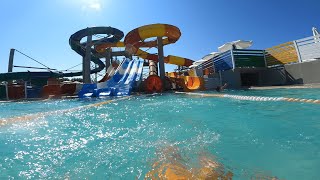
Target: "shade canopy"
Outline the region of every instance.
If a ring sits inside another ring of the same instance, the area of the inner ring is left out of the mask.
[[[203,57],[201,60],[209,60],[216,56],[220,54],[219,52],[213,52]]]
[[[245,49],[250,47],[250,45],[251,47],[253,43],[252,41],[240,40],[236,40],[238,41],[234,41],[226,43],[219,47],[218,48],[218,49],[220,53],[225,52],[232,49]]]
[[[319,31],[318,33],[317,28],[314,27],[312,28],[313,36],[315,36],[319,35]]]
[[[193,65],[189,66],[189,68],[197,67],[199,65],[209,60],[210,60],[216,56],[220,54],[221,53],[215,52],[213,52],[209,54],[200,59],[200,60],[193,62]]]

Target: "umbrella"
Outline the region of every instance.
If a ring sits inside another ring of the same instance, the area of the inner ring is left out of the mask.
[[[194,64],[192,65],[200,64],[208,60],[201,59],[192,63]]]
[[[313,36],[318,36],[314,38],[316,44],[318,40],[319,42],[319,33],[315,27],[312,28]]]
[[[319,35],[319,31],[318,33],[317,28],[314,27],[312,28],[313,36],[315,36]]]
[[[225,52],[232,49],[245,49],[251,46],[252,46],[253,42],[252,41],[238,40],[236,41],[234,41],[226,43],[223,45],[219,47],[218,48],[219,52]]]
[[[220,54],[221,53],[215,52],[213,52],[209,54],[200,59],[200,60],[193,62],[193,65],[192,66],[194,67],[202,63],[207,61]]]
[[[216,56],[220,54],[221,53],[215,52],[213,52],[203,57],[202,60],[209,60]]]

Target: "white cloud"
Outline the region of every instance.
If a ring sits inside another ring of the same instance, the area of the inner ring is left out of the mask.
[[[102,7],[102,1],[100,0],[83,0],[81,1],[82,5],[82,10],[86,10],[84,11],[90,10],[97,11],[101,11]]]
[[[100,3],[95,2],[95,3],[90,4],[89,7],[94,10],[98,11],[102,10],[100,9],[102,8]]]

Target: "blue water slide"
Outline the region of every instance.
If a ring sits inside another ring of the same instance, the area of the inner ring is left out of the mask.
[[[115,87],[114,95],[120,96],[125,95],[130,95],[128,94],[130,87],[130,85],[136,75],[137,69],[140,62],[138,60],[134,60],[134,62],[131,68],[130,69],[130,73],[129,71],[128,76],[124,81],[120,81]]]
[[[122,77],[124,73],[124,72],[129,64],[130,60],[129,59],[125,59],[119,66],[116,71],[113,77],[107,81],[95,84],[85,84],[79,92],[78,95],[79,98],[94,97],[100,96],[99,95],[99,93],[103,91],[107,91],[108,86],[112,85],[113,83],[117,83]]]
[[[93,96],[99,97],[100,96],[112,96],[114,91],[115,86],[126,79],[127,78],[130,71],[131,66],[132,68],[133,63],[134,62],[129,59],[125,59],[124,61],[119,67],[116,71],[112,78],[105,82],[99,83],[98,82],[97,89],[95,89]]]
[[[142,72],[144,61],[145,60],[134,60],[126,59],[119,67],[112,78],[105,82],[98,83],[95,87],[90,86],[86,87],[85,87],[79,92],[79,96],[80,98],[87,97],[92,97],[115,96],[121,96],[130,95],[133,88],[135,86],[141,81],[142,76]]]
[[[137,75],[135,81],[135,82],[140,83],[142,78],[142,74],[143,70],[144,60],[140,60],[139,69],[138,67]]]
[[[144,61],[145,60],[135,60],[135,61],[131,69],[130,68],[130,73],[126,80],[127,81],[120,82],[116,87],[114,93],[114,95],[121,96],[130,95],[132,90],[135,85],[137,85],[137,82],[140,82],[142,76],[142,72]]]
[[[90,97],[93,95],[94,91],[97,87],[97,84],[83,84],[82,89],[78,92],[78,96],[79,98]]]
[[[124,82],[125,80],[126,82],[126,80],[130,75],[131,69],[134,68],[135,61],[133,60],[134,61],[130,61],[129,64],[120,80],[116,83],[111,86],[115,86]]]

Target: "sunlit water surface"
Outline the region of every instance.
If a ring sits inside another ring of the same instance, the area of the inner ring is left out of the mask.
[[[244,179],[266,177],[277,177],[281,179],[318,179],[320,163],[320,104],[314,104],[291,102],[264,102],[237,100],[222,98],[209,98],[172,94],[137,96],[96,107],[78,109],[73,111],[52,113],[48,116],[40,116],[33,120],[11,123],[0,128],[0,179],[28,178],[79,179],[87,178],[120,179],[143,179],[148,172],[152,170],[152,165],[160,160],[162,150],[171,147],[179,154],[180,160],[187,169],[200,167],[199,157],[208,156],[222,164],[226,170],[232,172],[235,179]],[[0,103],[0,118],[4,119],[29,114],[72,108],[105,101],[109,99],[75,100],[52,100],[44,102],[30,102]],[[229,91],[223,93],[275,97],[287,97],[320,99],[319,89],[279,89],[271,90]]]

